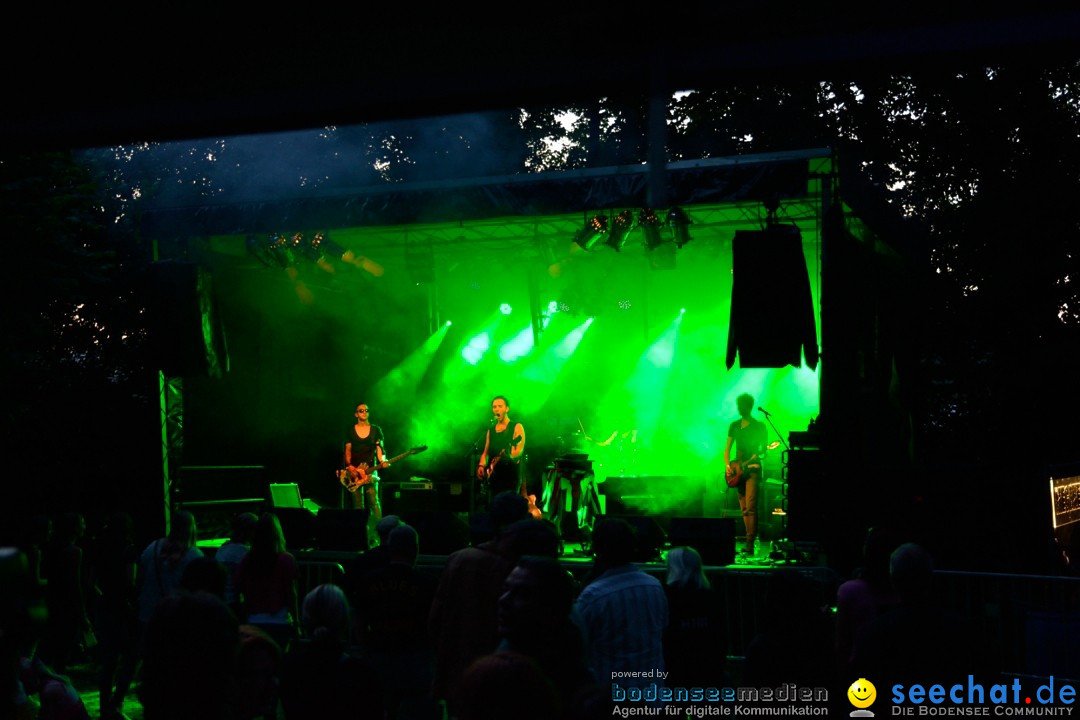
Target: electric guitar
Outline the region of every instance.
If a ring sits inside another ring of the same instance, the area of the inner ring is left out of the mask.
[[[484,477],[485,481],[489,481],[493,473],[495,468],[499,462],[505,455],[507,450],[511,450],[523,440],[522,436],[518,436],[513,438],[509,446],[501,450],[490,459],[484,471]]]
[[[338,479],[349,492],[355,492],[362,487],[373,483],[375,470],[386,467],[402,458],[428,450],[426,445],[420,445],[387,460],[373,468],[365,462],[355,466],[348,466],[338,471]]]
[[[736,487],[742,480],[747,479],[754,467],[759,474],[761,471],[761,461],[756,453],[744,460],[731,462],[725,477],[726,482],[729,487]],[[780,444],[777,440],[765,446],[767,450],[776,449]]]
[[[761,465],[756,453],[747,459],[742,461],[732,461],[726,473],[725,479],[728,487],[736,487],[742,480],[747,479],[751,473],[751,467],[755,467],[757,472],[761,473]]]

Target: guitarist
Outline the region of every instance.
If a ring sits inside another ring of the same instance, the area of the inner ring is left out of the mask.
[[[728,484],[737,488],[739,502],[744,522],[746,537],[745,554],[754,555],[757,530],[757,492],[762,476],[762,461],[767,439],[767,430],[765,424],[751,417],[754,406],[754,399],[751,395],[744,393],[737,397],[736,401],[740,418],[730,424],[723,456]],[[734,462],[731,456],[733,446],[735,451]]]
[[[378,469],[386,466],[383,446],[384,436],[380,426],[370,423],[370,409],[367,403],[358,403],[355,412],[356,422],[348,431],[344,446],[345,469],[353,476],[362,477],[370,476],[370,481],[351,494],[354,509],[362,509],[366,506],[376,522],[382,517],[378,496]]]
[[[485,446],[479,460],[477,476],[480,481],[488,483],[489,497],[493,498],[503,491],[521,492],[522,488],[521,461],[525,446],[525,432],[522,424],[513,422],[509,416],[510,406],[505,396],[495,396],[491,405],[493,416],[492,425],[486,433]]]

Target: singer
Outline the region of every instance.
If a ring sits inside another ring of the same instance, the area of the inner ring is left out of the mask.
[[[492,423],[486,434],[484,449],[479,459],[477,477],[483,483],[488,483],[489,497],[493,498],[501,492],[506,491],[520,492],[522,483],[522,469],[521,462],[525,447],[525,431],[521,423],[513,423],[509,416],[510,406],[505,396],[497,396],[492,400],[491,409],[493,414]]]
[[[736,486],[745,529],[745,543],[744,554],[754,556],[757,530],[757,491],[762,478],[762,459],[764,455],[767,437],[767,430],[765,424],[751,417],[754,406],[754,398],[746,392],[737,397],[736,402],[740,418],[730,424],[723,456],[728,484]],[[730,457],[734,446],[735,458]]]

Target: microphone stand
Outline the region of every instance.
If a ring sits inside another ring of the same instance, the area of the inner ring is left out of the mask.
[[[786,450],[791,450],[783,436],[772,421],[772,414],[762,410],[762,412],[765,416],[766,421],[773,430]]]
[[[476,461],[482,454],[488,431],[494,426],[494,420],[487,424],[477,439],[472,443],[471,448],[472,452],[470,458],[471,469],[470,476],[469,510],[470,516],[475,513],[476,507],[477,481],[476,472],[478,465]]]
[[[783,550],[776,546],[786,541],[790,542],[786,536],[787,519],[786,514],[783,517],[783,536],[774,542],[774,546],[769,555],[769,559],[775,562],[783,562],[789,564],[793,563],[794,547],[791,553],[787,553]],[[786,452],[790,452],[790,447],[772,420],[772,414],[762,410],[768,424],[784,446]],[[786,493],[784,495],[786,499]]]

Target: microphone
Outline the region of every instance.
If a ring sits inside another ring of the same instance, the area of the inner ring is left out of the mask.
[[[768,417],[771,417],[771,413],[759,406],[757,410],[763,414]]]

